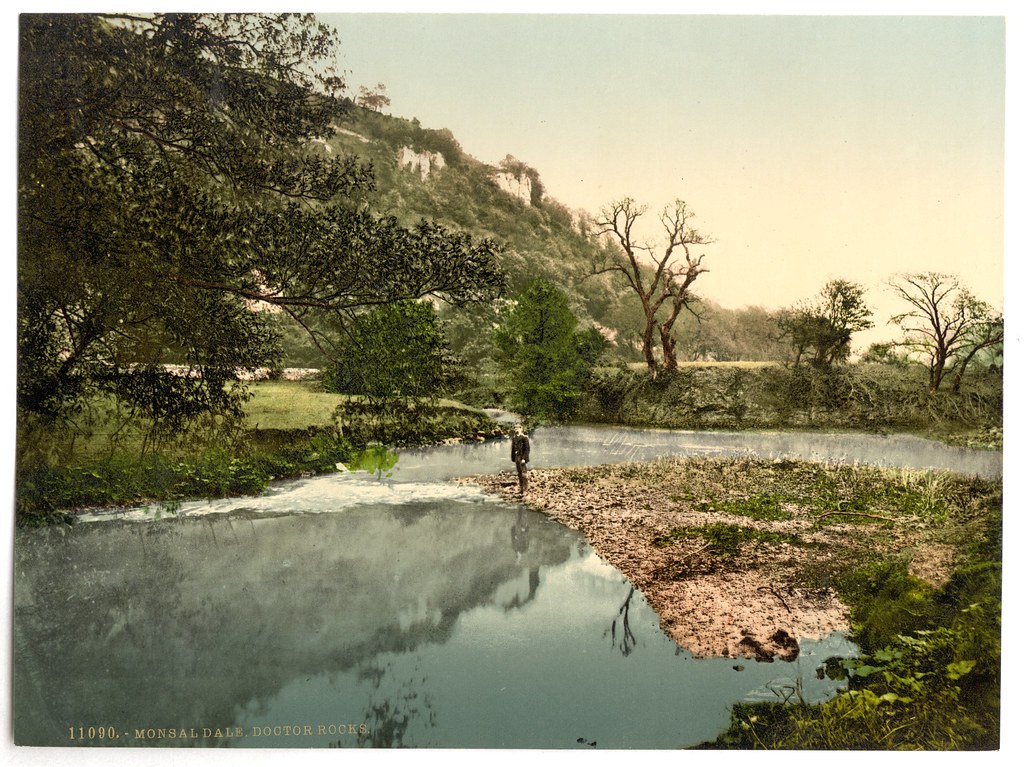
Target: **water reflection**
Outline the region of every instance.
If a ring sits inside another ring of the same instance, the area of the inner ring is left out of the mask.
[[[384,684],[385,680],[392,683],[392,669],[370,664],[368,668],[359,672],[359,678],[372,680],[373,694],[360,724],[356,725],[356,745],[378,748],[397,748],[406,746],[405,735],[411,724],[419,721],[429,728],[436,726],[436,713],[433,709],[431,696],[421,690],[427,684],[427,677],[417,675],[391,688],[394,692],[388,693],[389,686]],[[340,739],[330,745],[337,747],[351,745]]]
[[[400,459],[397,451],[392,450],[383,445],[375,444],[361,449],[352,456],[344,468],[352,472],[363,472],[373,475],[378,479],[386,479],[392,476],[391,471]]]
[[[636,645],[636,638],[630,627],[629,618],[629,610],[636,588],[631,586],[624,602],[618,611],[616,618],[612,620],[611,631],[611,637],[613,645],[616,643],[617,624],[621,619],[621,637],[618,641],[617,647],[624,657],[630,655]]]
[[[841,640],[803,651],[800,663],[737,674],[723,660],[695,661],[664,636],[650,608],[617,571],[595,556],[579,535],[536,513],[502,504],[454,502],[367,505],[339,515],[209,516],[139,524],[123,522],[19,532],[16,550],[15,731],[21,744],[68,745],[68,727],[90,721],[117,729],[120,745],[281,747],[376,746],[497,747],[576,747],[579,736],[602,747],[678,747],[714,737],[728,722],[730,704],[775,683],[798,678],[811,695],[830,695],[837,683],[815,675],[820,653],[853,655],[854,648]],[[608,616],[617,620],[613,642],[608,641]],[[624,722],[621,697],[630,700],[631,714]]]
[[[142,525],[118,522],[25,532],[17,544],[16,628],[18,633],[19,735],[50,742],[68,721],[123,722],[130,711],[137,726],[234,722],[237,702],[264,698],[294,677],[354,667],[381,652],[405,650],[425,643],[444,642],[461,612],[492,600],[499,585],[516,580],[520,573],[567,560],[575,540],[567,540],[559,526],[541,517],[531,525],[532,543],[528,552],[515,552],[508,542],[508,516],[412,504],[397,512],[391,507],[370,507],[351,514],[314,518],[299,516],[239,519],[225,516],[172,520]]]
[[[670,748],[712,739],[728,724],[730,706],[738,700],[784,700],[797,690],[810,703],[834,693],[836,682],[815,672],[828,656],[853,656],[857,650],[841,636],[799,644],[791,664],[739,663],[725,659],[695,660],[666,638],[646,601],[576,533],[526,508],[500,503],[476,488],[444,482],[449,476],[510,470],[506,440],[400,452],[375,447],[351,461],[345,473],[277,484],[263,497],[184,504],[177,518],[156,520],[154,510],[90,517],[104,524],[18,531],[15,550],[15,726],[19,744],[68,745],[69,728],[80,722],[115,728],[121,745],[283,747],[422,746],[498,748]],[[791,458],[949,469],[991,477],[1001,474],[1001,454],[952,448],[912,437],[810,434],[702,433],[552,426],[532,434],[537,467],[648,459],[670,454]]]
[[[519,507],[516,514],[516,518],[511,527],[511,540],[512,548],[515,553],[517,562],[521,561],[524,555],[529,550],[530,542],[530,526],[529,521],[532,515],[523,507]],[[517,609],[534,599],[540,582],[539,567],[532,566],[527,568],[528,576],[527,594],[523,598],[517,590],[514,597],[504,605],[505,610]]]

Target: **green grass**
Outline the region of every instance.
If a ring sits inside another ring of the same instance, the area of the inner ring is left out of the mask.
[[[713,743],[704,744],[702,748],[790,750],[991,750],[999,748],[1000,675],[1000,564],[986,561],[958,570],[944,589],[935,590],[907,575],[897,562],[871,563],[854,576],[843,597],[853,603],[856,638],[864,650],[860,658],[825,662],[830,678],[847,680],[847,689],[825,703],[810,706],[798,698],[784,703],[743,703],[733,706],[731,727]]]
[[[800,538],[796,536],[729,524],[715,523],[710,525],[676,528],[666,535],[655,539],[656,546],[665,547],[679,541],[689,539],[702,539],[712,555],[724,560],[734,559],[740,552],[743,544],[750,542],[797,545],[801,544]]]
[[[771,521],[779,521],[792,519],[793,514],[782,507],[784,500],[773,494],[757,494],[745,498],[730,500],[719,500],[711,501],[709,505],[713,510],[734,515],[748,517],[756,520]]]
[[[824,670],[832,679],[845,681],[848,689],[821,705],[808,705],[798,694],[775,703],[741,703],[733,707],[731,727],[714,741],[699,748],[787,750],[997,750],[1000,724],[1002,496],[994,482],[927,472],[845,469],[816,470],[799,482],[823,494],[827,503],[850,498],[909,522],[926,536],[942,533],[932,540],[949,540],[958,548],[958,565],[946,583],[938,589],[909,573],[906,551],[854,552],[852,559],[833,549],[834,559],[846,558],[831,580],[843,603],[850,607],[853,636],[863,654],[855,660],[826,659]],[[730,535],[717,535],[728,544]]]
[[[122,418],[105,402],[91,403],[90,418],[77,432],[54,434],[22,431],[19,435],[16,505],[18,524],[47,524],[68,519],[67,510],[82,508],[261,493],[273,479],[333,471],[373,442],[394,447],[427,444],[448,440],[479,440],[494,435],[497,425],[481,412],[450,401],[410,404],[390,413],[381,413],[362,400],[321,391],[315,382],[266,381],[250,384],[251,398],[246,404],[244,421],[234,427],[182,433],[158,443],[147,442],[145,425]]]
[[[245,420],[239,425],[239,431],[268,433],[301,431],[333,427],[335,410],[342,403],[358,401],[354,397],[323,391],[316,381],[260,381],[247,384],[251,397],[244,405]],[[89,404],[76,430],[66,437],[55,452],[61,463],[86,464],[107,460],[120,455],[138,455],[153,447],[147,445],[144,425],[118,415],[112,404],[104,400],[95,400]],[[162,452],[183,456],[210,448],[224,447],[223,433],[213,433],[207,438],[197,433],[175,445],[159,445]],[[480,412],[454,401],[442,399],[437,401],[437,407],[472,415]]]
[[[347,398],[341,395],[322,391],[315,381],[263,381],[248,384],[251,398],[244,406],[245,419],[239,426],[240,430],[289,431],[330,427],[335,408]],[[147,443],[145,424],[117,412],[111,400],[97,399],[88,404],[74,429],[62,438],[59,445],[49,445],[61,463],[88,464],[124,455],[139,455],[155,447]],[[213,433],[207,438],[198,433],[192,433],[185,439],[178,439],[176,445],[162,444],[158,450],[177,456],[182,456],[209,448],[223,447],[224,433]]]
[[[314,426],[326,426],[331,424],[335,408],[348,398],[342,395],[320,390],[318,383],[302,381],[262,381],[251,385],[252,399],[245,404],[246,426],[252,429],[270,429],[289,430]]]
[[[246,422],[244,427],[251,429],[290,430],[332,425],[335,409],[342,403],[356,401],[360,398],[324,391],[316,381],[261,381],[251,385],[252,398],[245,405]],[[479,412],[453,400],[441,398],[436,401],[437,407],[464,410],[468,413]]]

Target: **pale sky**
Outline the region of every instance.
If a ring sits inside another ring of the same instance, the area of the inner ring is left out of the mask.
[[[680,196],[697,215],[695,223],[718,241],[706,249],[709,272],[695,288],[726,307],[789,305],[813,294],[831,277],[860,281],[877,310],[889,314],[883,282],[894,272],[930,270],[956,272],[981,297],[1002,308],[1005,60],[1006,19],[998,17],[620,15],[360,13],[322,16],[338,26],[350,92],[384,82],[392,104],[383,111],[451,131],[467,153],[494,165],[509,153],[536,168],[549,194],[569,207],[595,213],[610,201],[628,195],[656,210]]]

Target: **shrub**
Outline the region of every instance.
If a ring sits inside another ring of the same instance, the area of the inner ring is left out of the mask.
[[[926,373],[921,366],[902,367],[873,363],[830,368],[767,366],[744,368],[711,365],[686,367],[653,380],[645,373],[627,370],[604,371],[589,378],[578,403],[578,415],[582,420],[668,428],[847,428],[873,431],[882,429],[942,430],[1000,426],[1002,417],[1002,387],[999,379],[974,379],[960,394],[944,391],[929,395]]]

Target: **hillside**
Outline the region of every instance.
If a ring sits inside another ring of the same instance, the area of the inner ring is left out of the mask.
[[[377,187],[362,200],[374,212],[395,216],[402,224],[411,225],[423,218],[502,244],[500,264],[509,276],[509,297],[514,297],[538,276],[554,283],[568,294],[574,314],[585,324],[600,327],[623,356],[633,360],[633,350],[620,342],[634,334],[641,316],[630,289],[609,275],[587,277],[600,252],[598,244],[586,236],[583,216],[544,194],[540,172],[509,157],[495,168],[465,153],[450,131],[426,129],[417,123],[354,106],[331,139],[320,144],[324,153],[354,155],[372,164]],[[444,307],[445,320],[449,320],[456,350],[473,356],[474,337],[493,311],[489,306],[456,311]],[[292,329],[286,333],[287,364],[313,364],[316,355],[304,347],[301,333]]]
[[[592,265],[601,259],[602,247],[616,247],[588,235],[587,211],[574,211],[546,194],[540,172],[509,155],[496,166],[486,164],[464,152],[456,137],[447,129],[427,129],[414,120],[402,119],[353,105],[330,139],[313,146],[324,153],[353,155],[372,165],[377,186],[360,201],[376,213],[395,216],[403,225],[412,225],[424,218],[503,245],[499,263],[509,277],[509,299],[519,294],[534,278],[543,278],[559,286],[569,297],[570,307],[582,324],[598,328],[610,341],[609,359],[638,363],[641,359],[636,343],[644,320],[636,297],[619,274],[592,275]],[[775,361],[787,357],[789,347],[780,341],[767,311],[759,307],[731,310],[703,300],[694,306],[701,319],[685,312],[676,326],[681,359]],[[489,336],[480,329],[491,327],[495,307],[441,308],[455,352],[477,364],[490,352]],[[300,329],[287,326],[282,318],[286,365],[319,367],[323,361]]]

